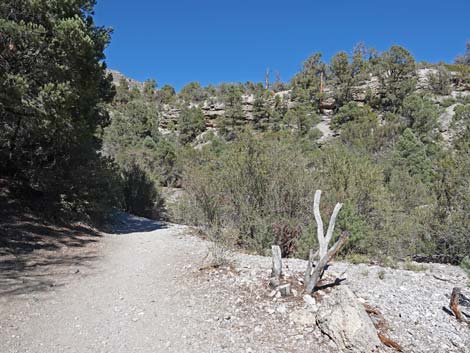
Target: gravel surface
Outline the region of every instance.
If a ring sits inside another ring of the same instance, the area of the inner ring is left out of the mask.
[[[449,312],[450,295],[454,287],[462,287],[467,296],[470,291],[470,280],[461,268],[454,266],[438,264],[407,264],[415,270],[394,269],[371,265],[361,264],[356,265],[338,262],[332,264],[327,272],[331,277],[331,282],[336,278],[342,278],[342,284],[347,284],[366,306],[378,309],[381,314],[382,322],[386,336],[398,343],[402,347],[404,352],[421,353],[470,353],[470,326],[459,322]],[[237,261],[242,267],[254,268],[252,277],[257,277],[259,282],[269,274],[271,263],[269,258],[256,256],[236,255]],[[306,266],[306,261],[294,259],[284,260],[285,275],[294,283],[301,279]],[[470,308],[467,302],[461,308],[470,316]],[[316,295],[320,300],[324,293],[320,290]],[[407,263],[400,266],[406,267]]]
[[[75,250],[78,254],[89,253],[75,262],[48,261],[49,266],[37,267],[11,277],[4,269],[0,283],[0,353],[107,352],[112,353],[153,352],[277,352],[339,352],[334,343],[320,332],[315,323],[315,305],[305,303],[301,293],[301,278],[306,262],[299,260],[284,260],[285,280],[292,284],[294,295],[284,299],[269,289],[268,284],[271,262],[269,258],[232,253],[232,266],[212,268],[208,256],[208,243],[193,235],[188,227],[153,222],[140,218],[122,215],[119,224],[111,234],[105,234],[100,240]],[[387,326],[387,335],[401,345],[405,352],[470,352],[470,329],[445,312],[453,285],[466,285],[467,279],[461,270],[452,266],[430,265],[420,272],[386,269],[375,266],[335,263],[330,272],[339,274],[362,301],[382,312]],[[33,277],[41,286],[27,286]],[[10,292],[2,283],[8,283],[16,289]],[[321,300],[322,293],[316,295],[317,306]],[[394,352],[384,346],[383,351]]]
[[[111,353],[182,352],[303,352],[314,346],[317,352],[330,352],[333,344],[321,337],[319,331],[312,335],[313,327],[295,326],[284,327],[288,320],[287,307],[294,304],[289,303],[274,313],[266,311],[261,302],[272,302],[265,289],[256,288],[264,297],[259,297],[254,290],[257,285],[247,277],[246,281],[232,268],[213,269],[207,266],[207,243],[189,234],[188,228],[172,225],[163,225],[134,217],[126,217],[113,234],[104,235],[100,242],[76,250],[95,253],[93,259],[73,264],[57,264],[21,274],[23,279],[15,278],[17,287],[31,278],[41,277],[47,285],[14,292],[0,291],[0,353],[107,352]],[[4,271],[1,276],[8,277]]]

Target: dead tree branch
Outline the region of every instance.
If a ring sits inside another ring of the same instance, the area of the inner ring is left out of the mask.
[[[331,216],[326,235],[324,233],[324,226],[320,211],[321,190],[317,190],[314,199],[314,206],[313,208],[315,220],[317,224],[317,237],[319,245],[319,250],[315,253],[312,249],[310,252],[309,259],[304,279],[307,293],[312,293],[317,284],[323,275],[326,265],[332,260],[345,244],[348,238],[348,234],[344,232],[329,251],[328,247],[333,235],[337,217],[342,207],[341,203],[337,203]],[[319,259],[318,263],[314,264],[317,259]]]

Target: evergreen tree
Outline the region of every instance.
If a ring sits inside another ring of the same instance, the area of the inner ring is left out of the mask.
[[[408,171],[410,175],[418,177],[423,183],[427,184],[431,182],[433,177],[432,164],[427,155],[425,146],[416,136],[411,129],[407,128],[399,139],[395,147],[393,159],[395,164],[404,168]]]
[[[336,108],[339,108],[353,99],[353,87],[358,84],[363,77],[365,63],[361,50],[357,50],[351,59],[346,52],[340,52],[334,55],[330,62],[329,66],[331,74],[331,83],[333,87],[333,96],[335,99]]]
[[[106,75],[104,51],[110,40],[110,29],[96,26],[93,20],[93,8],[95,1],[76,0],[64,1],[17,1],[7,0],[0,3],[0,112],[0,173],[14,177],[24,185],[46,195],[54,202],[67,202],[72,208],[85,199],[89,201],[93,194],[80,179],[93,180],[89,175],[102,165],[96,152],[100,145],[94,132],[108,124],[108,117],[104,103],[109,102],[114,94],[111,77]],[[78,166],[87,164],[86,174],[77,174]]]
[[[389,50],[385,52],[378,58],[377,62],[374,66],[374,72],[378,78],[380,86],[379,89],[379,104],[383,109],[396,112],[401,108],[402,103],[406,96],[410,94],[415,89],[416,81],[416,64],[414,59],[410,52],[399,46],[392,46]]]
[[[427,98],[416,94],[412,94],[405,98],[403,102],[402,115],[407,118],[406,124],[420,137],[423,142],[434,142],[439,139],[438,130],[438,124],[439,110],[437,105]]]
[[[304,63],[302,71],[293,78],[291,83],[292,89],[292,96],[293,100],[299,103],[312,105],[317,108],[318,108],[323,97],[323,93],[321,91],[322,80],[326,80],[327,68],[321,59],[322,55],[320,52],[309,57]]]
[[[204,115],[201,109],[197,107],[183,109],[179,116],[178,123],[179,136],[179,140],[183,145],[192,142],[200,134],[205,130],[205,122]]]
[[[223,94],[222,98],[224,103],[225,109],[225,114],[219,122],[219,126],[221,130],[222,135],[228,139],[232,139],[236,136],[237,130],[241,122],[241,121],[245,119],[245,115],[243,111],[243,105],[242,96],[243,92],[239,85],[230,84],[232,85],[226,85],[223,88]]]

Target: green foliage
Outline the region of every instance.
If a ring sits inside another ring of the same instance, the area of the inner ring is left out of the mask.
[[[452,98],[446,98],[440,102],[440,104],[443,108],[447,108],[453,105],[457,102],[456,99]]]
[[[191,82],[182,88],[178,95],[180,99],[187,103],[195,103],[197,104],[203,102],[207,97],[207,95],[205,91],[198,82]]]
[[[123,170],[123,185],[124,207],[126,211],[139,216],[154,218],[160,218],[162,214],[159,214],[163,208],[163,202],[156,188],[155,182],[150,178],[146,172],[141,169],[138,165],[134,164]]]
[[[350,102],[338,109],[340,110],[334,115],[332,121],[332,126],[335,128],[340,128],[344,124],[352,121],[356,121],[364,117],[373,115],[376,116],[376,114],[372,112],[371,108],[367,106],[361,106],[354,102]]]
[[[361,254],[354,254],[347,256],[346,259],[349,262],[353,264],[368,264],[370,263],[370,259],[366,256]],[[364,276],[368,276],[368,272],[364,272],[363,274]]]
[[[92,214],[114,203],[113,196],[108,196],[101,200],[93,198],[92,190],[99,184],[93,173],[104,175],[112,172],[113,168],[106,170],[106,164],[96,152],[100,145],[94,133],[108,123],[108,115],[103,105],[112,99],[114,92],[111,82],[105,71],[104,50],[110,39],[110,29],[95,26],[92,18],[94,1],[48,1],[6,1],[0,5],[0,121],[0,175],[12,176],[26,188],[35,190],[59,210],[65,205],[67,209],[80,210]],[[89,167],[84,176],[90,183],[78,176],[82,165]]]
[[[271,119],[273,115],[269,100],[270,96],[269,92],[263,89],[259,89],[254,92],[253,111],[253,116],[254,120],[255,128],[265,130],[268,128]]]
[[[360,116],[342,125],[340,137],[341,141],[345,144],[360,150],[376,155],[382,151],[387,150],[392,146],[401,130],[401,126],[391,119],[392,117],[388,114],[386,124],[381,124],[376,113],[370,111],[366,114]]]
[[[445,67],[451,72],[455,74],[456,84],[457,86],[461,86],[468,85],[470,82],[470,65],[461,63],[458,63],[454,64],[446,64]]]
[[[460,266],[467,274],[470,278],[470,256],[467,256],[461,261]]]
[[[320,120],[318,116],[314,110],[312,110],[310,105],[304,104],[298,104],[287,111],[284,117],[284,122],[289,126],[294,128],[297,135],[302,136],[306,136],[311,130]]]
[[[320,89],[322,78],[326,80],[327,67],[321,59],[322,55],[321,53],[316,53],[310,57],[304,62],[302,71],[293,78],[291,83],[293,100],[300,103],[313,105],[315,107],[319,107],[320,101],[322,100],[323,96]]]
[[[258,141],[249,134],[243,134],[232,144],[226,146],[218,159],[211,154],[201,156],[207,162],[186,164],[184,185],[189,197],[188,203],[195,206],[193,210],[200,210],[200,215],[191,218],[203,222],[206,227],[222,227],[236,231],[239,243],[261,252],[273,242],[273,226],[278,223],[289,222],[289,224],[301,225],[309,221],[310,215],[305,212],[309,207],[313,188],[305,186],[312,182],[304,170],[306,161],[299,150],[291,146],[274,141]]]
[[[197,107],[193,107],[191,108],[183,108],[182,112],[180,113],[178,122],[179,138],[180,143],[184,145],[193,141],[200,134],[205,130],[205,124],[204,115],[201,109]]]
[[[423,183],[430,183],[433,177],[432,164],[427,155],[426,151],[426,147],[416,136],[411,129],[407,128],[397,142],[394,153],[393,160],[394,164],[400,166],[406,170],[407,170],[410,175],[418,177]]]
[[[142,95],[149,101],[153,101],[155,98],[156,93],[157,83],[154,79],[149,79],[144,82],[144,85],[142,91]]]
[[[470,226],[470,220],[468,216],[470,209],[470,195],[468,191],[470,186],[470,150],[467,143],[464,147],[457,152],[450,153],[440,160],[436,167],[436,180],[433,186],[437,201],[437,206],[435,212],[433,231],[433,241],[436,245],[436,252],[440,257],[442,261],[451,262],[457,264],[468,254],[470,247],[470,240],[468,236],[468,230]]]
[[[335,99],[337,109],[338,108],[353,100],[353,89],[364,77],[365,68],[366,64],[360,47],[356,49],[351,59],[346,52],[340,52],[334,55],[331,60],[329,66],[331,73],[330,81],[333,87],[333,96]]]
[[[402,113],[408,120],[406,125],[409,127],[424,141],[429,142],[438,140],[438,119],[440,112],[438,106],[427,98],[416,94],[412,94],[405,98],[403,102]]]
[[[245,115],[243,111],[243,99],[242,101],[243,89],[239,85],[231,84],[227,84],[222,87],[222,95],[221,97],[225,107],[225,115],[219,120],[218,125],[220,131],[222,135],[228,140],[233,140],[237,135],[244,119],[245,119]]]
[[[430,71],[427,76],[429,87],[430,85],[431,92],[438,95],[449,95],[451,92],[451,80],[452,78],[449,72],[443,65],[439,65],[435,71]]]
[[[468,105],[459,105],[454,108],[455,115],[454,116],[454,122],[464,123],[462,124],[465,125],[469,125],[470,123],[470,104]]]
[[[111,115],[111,123],[103,131],[103,153],[111,157],[119,165],[123,187],[123,206],[126,211],[139,215],[155,218],[163,216],[163,203],[157,187],[159,183],[163,185],[174,185],[179,179],[175,144],[167,138],[161,135],[159,131],[160,112],[156,103],[159,99],[155,81],[149,79],[142,88],[142,92],[137,88],[131,89],[123,82],[117,87],[118,95],[109,108]],[[186,133],[190,136],[189,129]]]
[[[421,272],[426,271],[426,267],[421,264],[413,263],[408,257],[405,261],[405,262],[403,265],[403,269],[409,271],[417,272]]]
[[[392,46],[389,50],[383,53],[378,59],[374,66],[373,70],[379,81],[379,100],[378,104],[382,109],[394,112],[398,112],[404,99],[415,89],[416,81],[416,64],[412,55],[404,48],[397,46]]]
[[[156,92],[156,101],[161,104],[168,104],[172,102],[173,102],[174,98],[176,95],[175,89],[171,86],[167,84],[165,84],[161,89]]]

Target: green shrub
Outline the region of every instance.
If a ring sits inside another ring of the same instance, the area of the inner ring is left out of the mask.
[[[123,171],[123,184],[124,206],[125,211],[136,215],[146,217],[158,219],[162,217],[162,210],[164,209],[163,201],[157,189],[154,181],[150,179],[146,172],[142,170],[139,166],[134,164]]]
[[[236,230],[239,244],[260,252],[268,248],[274,241],[273,225],[278,224],[289,224],[293,226],[303,226],[311,220],[310,207],[312,191],[311,180],[305,168],[307,161],[295,147],[275,141],[259,141],[250,134],[244,134],[220,153],[220,157],[215,157],[212,151],[204,151],[201,159],[186,166],[183,180],[188,196],[187,202],[194,206],[194,213],[200,213],[199,217],[192,216],[190,221],[197,219],[198,223],[208,227],[220,227]]]
[[[460,264],[460,266],[467,274],[470,278],[470,256],[465,256],[467,257],[464,257]]]
[[[424,265],[420,264],[413,263],[408,257],[403,264],[403,269],[408,271],[419,272],[426,271],[426,267]]]
[[[362,263],[366,264],[370,263],[370,259],[365,255],[357,254],[352,254],[345,257],[345,260],[353,264],[362,264]],[[368,271],[365,275],[366,276],[368,275]]]
[[[440,104],[443,108],[447,108],[453,105],[457,102],[455,98],[449,97],[450,98],[445,98]]]
[[[178,137],[181,144],[186,144],[192,142],[200,134],[205,130],[205,122],[204,115],[201,109],[197,107],[190,108],[186,108],[181,111],[178,121],[178,125],[179,135]]]
[[[451,93],[451,80],[452,78],[448,70],[444,66],[440,65],[437,68],[436,72],[431,71],[427,74],[428,83],[432,92],[439,95],[447,95]]]

